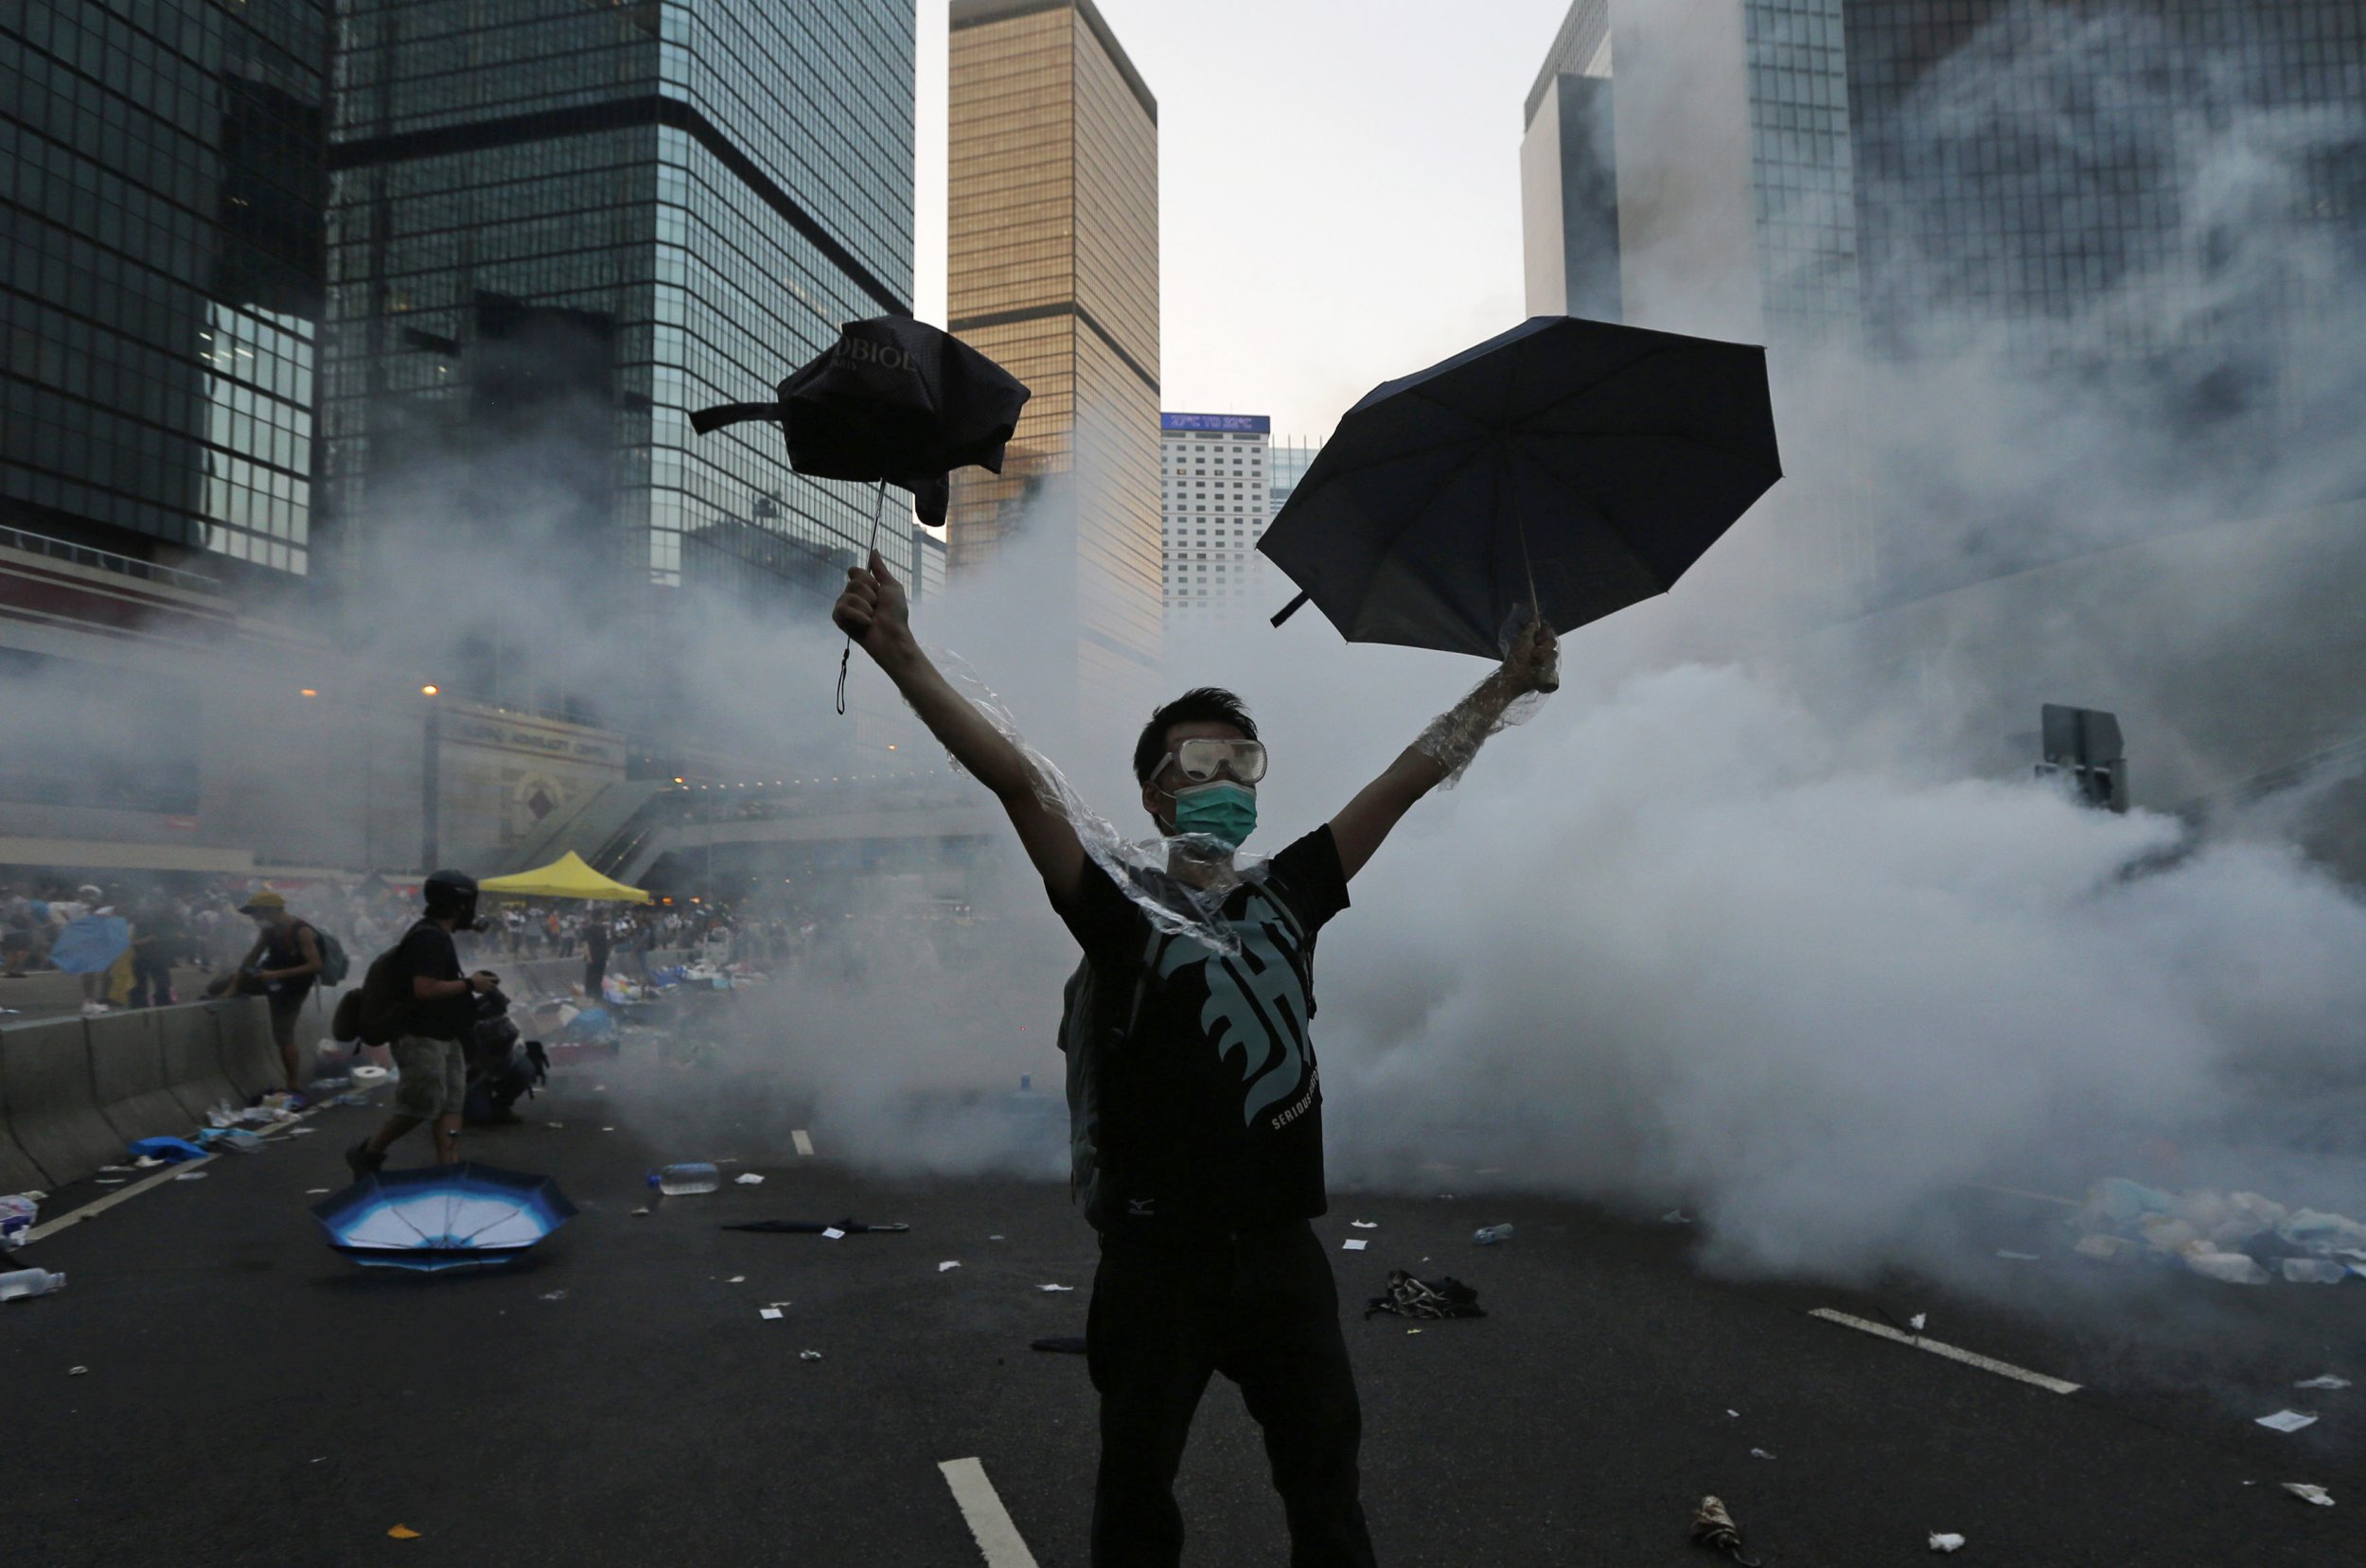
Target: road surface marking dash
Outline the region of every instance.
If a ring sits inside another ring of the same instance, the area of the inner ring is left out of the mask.
[[[976,1456],[942,1462],[940,1467],[988,1568],[1037,1568],[1036,1560],[1022,1540]]]
[[[795,1129],[792,1134],[795,1150],[798,1155],[808,1157],[814,1155],[814,1148],[807,1131],[803,1129]]]
[[[1948,1358],[1974,1367],[2064,1395],[2077,1392],[2081,1385],[2030,1370],[1941,1342],[1903,1332],[1893,1328],[1831,1310],[1820,1308],[1812,1310],[1809,1315]]]

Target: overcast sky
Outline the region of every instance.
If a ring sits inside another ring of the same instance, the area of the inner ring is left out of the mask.
[[[1455,8],[1421,0],[1099,0],[1101,9],[1159,102],[1162,269],[1162,401],[1167,410],[1270,414],[1277,435],[1325,436],[1343,411],[1379,381],[1412,371],[1515,324],[1522,316],[1517,158],[1523,100],[1566,9],[1567,0],[1475,0]],[[941,325],[945,318],[945,0],[919,0],[917,314]]]

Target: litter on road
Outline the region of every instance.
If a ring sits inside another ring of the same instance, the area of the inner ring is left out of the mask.
[[[725,1282],[735,1284],[740,1283],[745,1281],[746,1277],[744,1275],[732,1277]]]
[[[1931,1551],[1951,1554],[1959,1550],[1966,1544],[1966,1539],[1962,1534],[1934,1532],[1928,1537]]]
[[[2287,1434],[2301,1430],[2316,1423],[2319,1418],[2316,1415],[2299,1412],[2287,1409],[2257,1418],[2255,1423]]]
[[[545,1301],[556,1301],[565,1299],[568,1294],[566,1290],[562,1288],[544,1293],[539,1298]]]
[[[814,1234],[836,1240],[847,1234],[901,1234],[910,1230],[908,1223],[863,1223],[849,1218],[835,1222],[771,1220],[723,1224],[719,1228],[746,1232],[789,1234]]]
[[[1343,1242],[1342,1246],[1343,1251],[1358,1252],[1366,1250],[1368,1245],[1368,1240],[1360,1239],[1350,1239]]]
[[[1031,1348],[1043,1352],[1084,1355],[1087,1350],[1087,1342],[1081,1337],[1066,1336],[1050,1336],[1031,1341]]]
[[[397,1540],[414,1540],[421,1538],[421,1533],[397,1523],[387,1533],[389,1537]]]
[[[1742,1568],[1761,1568],[1757,1559],[1745,1555],[1741,1536],[1730,1513],[1719,1498],[1712,1495],[1702,1497],[1690,1528],[1690,1539],[1695,1544],[1723,1553]]]
[[[1366,1229],[1377,1227],[1378,1223],[1362,1220],[1351,1220],[1351,1224],[1353,1228]]]
[[[834,1226],[825,1226],[820,1233],[823,1238],[835,1241],[844,1238],[847,1233],[844,1229]]]
[[[759,1309],[759,1317],[768,1320],[779,1320],[785,1315],[780,1309],[768,1306]]]
[[[1068,1285],[1053,1283],[1045,1283],[1038,1287],[1039,1291],[1046,1293],[1072,1293],[1076,1287]]]
[[[808,1348],[800,1350],[799,1357],[800,1361],[814,1362],[822,1359],[822,1353],[818,1350]]]
[[[961,1265],[958,1260],[945,1260],[938,1263],[938,1272],[942,1273],[959,1268]]]
[[[2330,1373],[2297,1383],[2292,1386],[2306,1390],[2337,1390],[2351,1387],[2350,1381]]]
[[[183,1182],[205,1179],[210,1172],[201,1171],[179,1173],[172,1180]]]
[[[2304,1483],[2284,1483],[2282,1489],[2303,1501],[2318,1506],[2333,1506],[2335,1501],[2327,1489],[2320,1485]]]
[[[1475,1290],[1450,1277],[1442,1277],[1433,1285],[1401,1270],[1392,1270],[1387,1277],[1384,1294],[1368,1301],[1365,1317],[1385,1313],[1427,1320],[1485,1317],[1485,1312],[1477,1305]]]
[[[88,1374],[89,1368],[85,1365],[79,1365],[69,1367],[67,1376],[79,1376]]]
[[[738,1185],[761,1185],[765,1179],[763,1175],[753,1172],[744,1172],[734,1177],[734,1183]]]
[[[1760,1448],[1752,1448],[1749,1452],[1753,1457],[1771,1461],[1776,1457],[1773,1453]]]

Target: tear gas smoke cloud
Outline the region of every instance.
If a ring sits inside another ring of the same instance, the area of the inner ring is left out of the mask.
[[[1904,668],[1824,659],[1839,535],[1878,517],[1914,548],[1905,581],[1972,581],[2004,558],[2072,556],[2109,537],[2255,518],[2325,501],[2342,478],[2303,442],[2263,467],[2162,434],[2223,365],[2199,361],[2183,383],[2034,379],[2021,332],[1933,282],[1928,341],[1904,363],[1827,356],[1785,369],[1778,415],[1793,472],[1843,475],[1847,516],[1750,518],[1672,595],[1568,640],[1563,690],[1534,722],[1492,743],[1460,790],[1424,802],[1373,864],[1321,945],[1319,1040],[1335,1178],[1403,1187],[1428,1159],[1503,1167],[1517,1187],[1652,1207],[1694,1203],[1727,1266],[1849,1274],[1914,1254],[1917,1215],[1932,1197],[1979,1176],[2077,1187],[2151,1134],[2248,1137],[2265,1101],[2357,1091],[2356,1019],[2366,1016],[2366,910],[2267,831],[2195,846],[2172,818],[2092,814],[2017,774],[2032,758],[1998,749],[2000,700],[2027,727],[2042,696],[2160,715],[2130,732],[2141,758],[2187,746],[2173,674],[2357,639],[2303,593],[2325,564],[2270,529],[2092,618],[2054,604],[2018,639],[1982,604],[1939,601]],[[1022,1071],[1056,1097],[1058,992],[1075,951],[1011,845],[964,927],[926,930],[850,874],[833,896],[851,916],[775,987],[751,993],[738,1075],[653,1074],[639,1117],[653,1138],[696,1137],[725,1093],[750,1092],[754,1114],[807,1117],[848,1157],[895,1171],[1062,1170],[1058,1126],[1001,1108]],[[705,599],[663,661],[604,628],[609,569],[563,526],[568,505],[515,483],[503,493],[503,535],[466,535],[430,560],[381,563],[339,632],[355,660],[410,663],[475,625],[495,624],[573,689],[682,703],[700,734],[785,737],[824,758],[856,728],[829,713],[836,635]],[[1229,683],[1250,699],[1275,753],[1256,847],[1269,852],[1331,814],[1482,672],[1458,659],[1342,644],[1304,615],[1282,629],[1171,630],[1166,687]],[[2355,409],[2361,338],[2344,261],[2276,212],[2292,167],[2334,135],[2234,96],[2215,125],[2181,125],[2163,177],[2193,197],[2196,313],[2301,275],[2326,308],[2261,362],[2279,410]],[[1057,730],[1058,655],[1030,595],[1073,543],[1047,524],[918,620],[922,639],[965,654],[1038,740]],[[1974,50],[1931,82],[1933,126],[1957,126],[2004,72],[2084,73],[2081,52],[2144,42],[2149,23],[2096,18],[2008,62]],[[1148,833],[1126,766],[1130,732],[1045,747],[1111,820]],[[856,709],[921,759],[937,755],[858,657]],[[342,812],[336,759],[295,755],[272,763],[318,784],[295,796]],[[2061,332],[2110,340],[2113,315],[2163,296],[2136,284]],[[2318,1171],[2306,1201],[2358,1213],[2366,1195]],[[2016,641],[2043,644],[2037,675],[2011,661]],[[431,517],[448,504],[430,482],[411,504]]]

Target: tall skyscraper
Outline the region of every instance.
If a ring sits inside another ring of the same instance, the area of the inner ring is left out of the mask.
[[[2267,468],[2325,440],[2291,398],[2294,364],[2327,355],[2309,330],[2366,250],[2366,2],[2350,0],[2241,6],[2204,0],[2102,11],[2065,0],[1575,0],[1527,103],[1523,158],[1525,244],[1531,309],[1579,308],[1587,266],[1612,255],[1625,321],[1767,344],[1778,385],[1816,345],[1839,345],[1903,364],[1976,344],[2005,353],[2027,380],[2157,406],[2158,425]],[[1826,449],[1770,504],[1799,512],[1856,599],[1888,600],[2030,565],[2067,536],[2045,519],[1951,517],[1944,530],[1861,512],[1867,488],[1850,455]],[[1825,411],[1850,392],[1824,387]],[[1572,105],[1588,131],[1571,136]]]
[[[1270,419],[1262,415],[1161,413],[1165,551],[1165,607],[1169,618],[1226,619],[1257,603],[1255,591],[1272,584],[1271,566],[1254,549],[1273,512]]]
[[[707,404],[757,399],[854,318],[908,313],[911,281],[915,21],[910,9],[856,0],[647,0],[611,6],[548,0],[345,0],[334,132],[327,454],[334,514],[360,551],[419,549],[422,512],[480,537],[497,528],[638,604],[663,601],[662,590],[703,584],[760,604],[801,600],[816,611],[873,534],[874,491],[792,474],[776,430],[754,424],[694,437],[686,414]],[[890,490],[879,547],[900,573],[913,566],[907,498]]]
[[[270,582],[306,573],[311,563],[313,384],[324,281],[322,158],[329,36],[327,0],[162,0],[140,5],[35,2],[0,7],[0,524],[95,546],[125,556]]]
[[[1156,99],[1091,0],[952,0],[949,60],[948,326],[1033,389],[999,477],[966,469],[956,475],[948,534],[953,573],[973,572],[1010,547],[1021,528],[1072,540],[1037,562],[1033,584],[1048,624],[1072,627],[1078,714],[1086,719],[1132,713],[1148,688],[1162,651],[1159,487],[1157,145]]]

